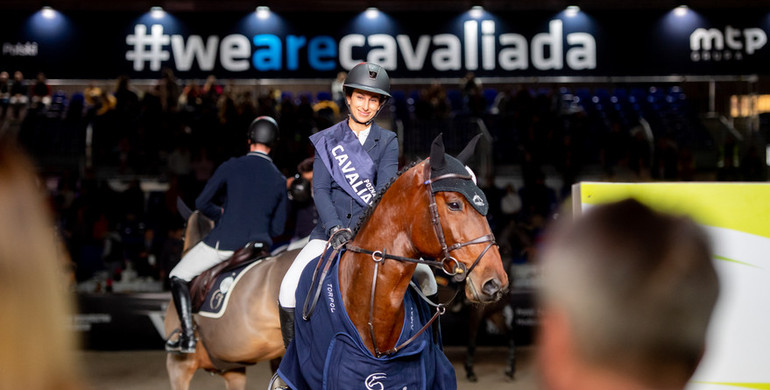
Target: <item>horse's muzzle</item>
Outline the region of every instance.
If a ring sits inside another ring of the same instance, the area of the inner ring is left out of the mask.
[[[483,284],[482,289],[482,296],[487,297],[492,301],[496,301],[502,298],[503,292],[502,286],[500,281],[494,278],[488,280]]]

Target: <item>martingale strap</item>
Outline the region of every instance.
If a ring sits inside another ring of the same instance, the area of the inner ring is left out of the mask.
[[[373,260],[377,262],[383,259],[389,259],[407,262],[420,263],[426,264],[435,268],[439,268],[443,266],[443,262],[439,261],[427,259],[419,259],[395,255],[389,254],[384,251],[373,251],[362,248],[350,244],[346,244],[346,249],[352,252],[360,253],[364,254],[371,255]]]

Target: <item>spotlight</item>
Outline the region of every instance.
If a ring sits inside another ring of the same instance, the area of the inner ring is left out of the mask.
[[[689,9],[687,5],[680,5],[674,9],[674,14],[679,17],[685,16],[688,12]]]
[[[55,18],[56,14],[56,10],[55,12],[50,6],[43,6],[41,12],[42,16],[47,19],[51,19]]]
[[[160,19],[164,17],[165,16],[165,12],[162,7],[158,6],[153,6],[150,11],[150,14],[153,19]]]
[[[262,20],[269,18],[270,14],[270,8],[267,6],[258,6],[256,9],[256,14],[259,19],[264,19]]]
[[[482,17],[484,13],[484,8],[481,6],[474,6],[470,9],[469,14],[470,16],[477,19]]]
[[[573,17],[577,15],[580,11],[580,7],[576,5],[571,5],[565,8],[565,15],[568,17]]]
[[[365,14],[366,18],[370,19],[374,19],[378,17],[379,15],[379,10],[375,7],[370,7],[366,9]]]

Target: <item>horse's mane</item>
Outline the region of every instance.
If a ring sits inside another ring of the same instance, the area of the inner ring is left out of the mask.
[[[402,174],[410,169],[419,163],[419,161],[414,161],[401,169],[375,196],[372,200],[370,206],[365,209],[362,213],[354,229],[354,235],[367,223],[373,213],[374,210],[380,202],[384,194],[391,186]]]

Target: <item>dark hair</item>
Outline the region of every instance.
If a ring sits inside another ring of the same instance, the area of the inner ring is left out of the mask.
[[[304,173],[311,172],[313,169],[313,165],[314,159],[313,157],[309,157],[301,161],[297,166],[297,171],[300,173]]]

